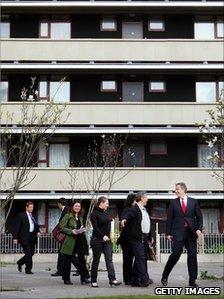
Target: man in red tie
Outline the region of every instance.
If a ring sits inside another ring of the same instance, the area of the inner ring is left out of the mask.
[[[198,203],[196,199],[186,196],[187,190],[186,184],[181,182],[175,185],[175,192],[178,198],[171,200],[168,211],[166,227],[166,235],[168,240],[172,242],[172,252],[168,260],[163,272],[161,281],[164,286],[167,286],[168,281],[168,277],[173,268],[179,259],[183,251],[183,247],[185,246],[187,253],[187,261],[189,277],[189,286],[197,287],[196,281],[198,273],[197,260],[197,239],[200,235],[202,230],[203,222],[202,214]]]

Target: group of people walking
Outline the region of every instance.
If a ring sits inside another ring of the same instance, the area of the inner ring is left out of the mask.
[[[112,286],[118,286],[122,283],[117,280],[113,263],[112,242],[110,237],[111,231],[111,218],[108,212],[109,203],[108,198],[104,196],[100,196],[97,201],[96,207],[91,214],[90,219],[93,229],[90,244],[92,251],[92,262],[90,274],[87,269],[85,256],[89,254],[89,248],[86,236],[86,229],[84,223],[84,212],[80,201],[74,201],[69,209],[65,199],[61,197],[57,202],[58,206],[61,210],[61,215],[59,221],[60,230],[65,236],[64,241],[60,244],[57,265],[57,272],[51,276],[61,276],[64,284],[68,285],[72,284],[70,277],[71,273],[71,264],[73,263],[77,270],[80,276],[80,280],[82,284],[91,284],[92,287],[98,287],[97,279],[98,273],[98,269],[101,255],[104,254],[109,283]],[[123,259],[123,282],[127,285],[141,287],[146,287],[153,283],[153,280],[149,277],[147,263],[149,245],[153,243],[153,239],[151,235],[151,226],[150,217],[146,207],[148,201],[147,194],[142,191],[136,194],[132,193],[128,195],[123,212],[120,219],[121,231],[118,241],[122,249]],[[188,256],[187,262],[189,275],[189,285],[196,287],[197,271],[197,238],[201,233],[203,224],[201,211],[197,200],[187,196],[187,186],[183,183],[177,183],[175,187],[177,198],[170,201],[167,217],[166,235],[168,240],[172,241],[172,252],[162,274],[161,282],[163,286],[167,286],[169,275],[180,256],[185,245]],[[22,267],[25,263],[25,274],[32,274],[32,258],[34,251],[36,239],[40,233],[36,218],[32,215],[33,207],[33,203],[29,201],[26,205],[26,211],[18,216],[14,233],[14,243],[21,243],[25,256],[17,261],[18,271],[22,272]]]

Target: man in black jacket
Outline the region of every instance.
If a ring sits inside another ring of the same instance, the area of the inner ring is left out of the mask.
[[[142,286],[146,287],[153,282],[149,277],[147,267],[147,256],[148,242],[152,241],[150,230],[150,218],[148,213],[145,207],[148,201],[147,194],[142,191],[136,194],[136,204],[123,215],[122,218],[121,225],[124,227],[127,221],[129,227],[128,232],[135,260],[134,263],[132,277],[132,286]]]
[[[28,274],[33,274],[32,269],[33,264],[32,259],[33,254],[34,256],[35,246],[36,242],[37,244],[37,239],[40,235],[39,226],[37,222],[36,217],[32,214],[34,206],[33,202],[27,202],[26,205],[26,211],[18,215],[16,222],[13,236],[14,240],[13,239],[14,244],[20,243],[23,249],[25,255],[19,260],[17,262],[18,267],[18,271],[20,272],[22,271],[22,267],[25,263],[25,273]]]
[[[61,211],[61,214],[59,219],[59,223],[65,215],[67,212],[68,214],[67,200],[63,197],[62,197],[57,200],[57,203],[58,207]],[[54,277],[61,276],[62,276],[62,268],[64,259],[64,255],[60,253],[60,248],[59,250],[57,264],[57,271],[54,273],[50,275]]]
[[[163,272],[161,281],[164,286],[166,286],[168,282],[168,277],[173,268],[179,259],[183,251],[183,245],[187,250],[187,261],[189,277],[189,285],[193,287],[198,285],[194,282],[197,278],[198,273],[197,260],[197,239],[200,235],[202,230],[203,222],[202,214],[197,200],[186,195],[187,189],[186,184],[181,182],[176,184],[175,189],[176,194],[178,197],[170,201],[170,205],[168,210],[166,232],[167,238],[169,241],[173,241],[172,248],[172,253],[169,258]]]

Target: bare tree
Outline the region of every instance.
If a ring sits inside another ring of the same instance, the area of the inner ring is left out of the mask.
[[[40,144],[46,144],[54,133],[57,127],[64,123],[69,115],[66,111],[66,105],[62,104],[54,103],[52,99],[45,103],[39,103],[36,101],[38,98],[38,93],[34,88],[35,82],[35,78],[31,78],[31,84],[29,88],[23,88],[21,92],[21,102],[20,109],[16,114],[19,115],[20,119],[15,125],[14,122],[15,115],[11,113],[3,111],[0,104],[0,156],[2,163],[0,170],[1,194],[3,191],[6,195],[3,197],[2,195],[0,209],[1,215],[5,214],[5,222],[6,222],[12,207],[15,195],[20,190],[24,188],[32,182],[36,176],[30,177],[30,172],[33,167],[37,166],[37,154]],[[10,167],[12,173],[11,177],[7,176],[7,171]],[[59,88],[65,78],[59,82]],[[4,223],[1,227],[1,233],[4,228]]]
[[[224,189],[224,174],[223,170],[224,158],[224,104],[223,100],[224,94],[224,90],[222,90],[220,97],[216,104],[214,109],[207,110],[208,115],[208,119],[206,119],[203,123],[199,124],[200,132],[201,132],[210,152],[206,158],[208,163],[212,170],[212,176],[216,178],[220,182]]]

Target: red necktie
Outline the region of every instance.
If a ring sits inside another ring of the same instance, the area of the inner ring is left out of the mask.
[[[181,198],[181,207],[184,214],[186,213],[187,207],[184,201],[184,198]],[[188,226],[188,225],[186,221],[184,223],[185,228],[186,227]]]
[[[181,198],[182,202],[181,203],[182,210],[185,215],[187,208],[186,206],[183,198]]]

